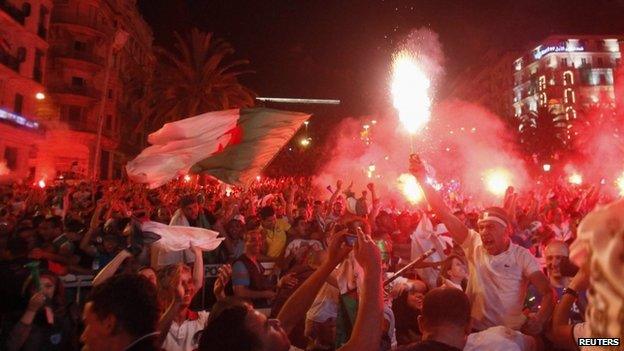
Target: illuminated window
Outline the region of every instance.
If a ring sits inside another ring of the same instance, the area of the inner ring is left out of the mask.
[[[576,119],[577,115],[576,116],[576,112],[572,107],[568,107],[566,111],[566,118],[567,120],[571,120]]]
[[[573,90],[569,88],[564,90],[564,99],[565,103],[575,103],[575,95]]]
[[[540,106],[546,106],[547,100],[547,98],[546,93],[540,93],[539,98],[539,102]]]
[[[546,82],[545,75],[544,77],[543,75],[539,77],[539,83],[538,87],[540,91],[542,91],[546,89]]]
[[[570,71],[566,71],[563,73],[563,77],[564,85],[573,85],[574,83],[574,77],[572,72]]]
[[[534,98],[531,98],[529,102],[529,111],[534,112],[538,111],[537,110],[537,104]]]

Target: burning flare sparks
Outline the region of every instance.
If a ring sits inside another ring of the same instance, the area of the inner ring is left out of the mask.
[[[623,197],[624,197],[624,173],[622,173],[622,174],[615,182],[619,190],[619,195]]]
[[[511,184],[511,174],[506,169],[500,168],[494,168],[486,171],[484,181],[485,181],[485,185],[488,191],[495,195],[500,196],[504,195],[507,189]]]
[[[425,73],[418,64],[412,54],[404,50],[395,55],[393,63],[393,70],[391,87],[391,91],[393,98],[393,106],[398,110],[399,118],[409,134],[414,134],[420,130],[426,125],[430,118],[431,112],[431,100],[429,94],[429,90],[431,82]]]
[[[398,186],[402,193],[405,197],[411,204],[415,204],[419,202],[423,199],[424,195],[422,190],[416,179],[413,175],[407,174],[401,174],[398,179]]]
[[[577,173],[572,173],[568,178],[568,182],[575,185],[581,185],[583,181],[583,179],[581,175]]]

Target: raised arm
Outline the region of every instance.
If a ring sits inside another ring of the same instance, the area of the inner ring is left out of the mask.
[[[570,311],[578,296],[569,293],[564,294],[559,302],[554,309],[551,330],[548,336],[554,344],[560,345],[569,350],[577,350],[577,346],[574,339],[573,332],[574,325],[569,324],[569,319]],[[589,285],[589,276],[587,267],[582,267],[571,281],[568,287],[578,294],[587,289]]]
[[[454,240],[461,245],[465,241],[468,236],[468,229],[466,225],[453,214],[437,191],[426,181],[426,172],[425,167],[421,160],[415,155],[410,156],[410,171],[417,179],[422,189],[428,203],[438,217],[446,227]]]
[[[12,351],[20,350],[29,337],[32,330],[32,325],[38,311],[44,307],[46,300],[46,298],[42,292],[37,292],[32,296],[24,313],[17,324],[15,326],[10,333],[6,344],[7,350]]]
[[[204,274],[203,253],[201,248],[195,246],[191,246],[191,249],[195,255],[195,259],[193,267],[193,279],[197,292],[203,287],[204,281]]]
[[[333,207],[333,205],[336,200],[338,195],[339,195],[342,188],[342,180],[338,180],[336,184],[336,189],[332,194],[332,195],[329,200],[329,208],[330,212]]]
[[[358,300],[359,305],[356,318],[351,336],[348,342],[338,350],[346,351],[365,350],[378,350],[380,343],[382,332],[381,328],[383,321],[383,295],[381,271],[381,256],[378,248],[370,236],[366,235],[358,227],[358,239],[354,249],[355,257],[358,262],[362,267],[364,272],[364,282]]]
[[[347,231],[345,231],[334,234],[330,240],[328,251],[328,257],[312,275],[307,279],[303,283],[300,287],[296,289],[286,302],[277,317],[287,334],[289,334],[300,321],[304,319],[306,313],[312,304],[318,293],[330,274],[340,262],[342,262],[351,250],[351,248],[345,244],[343,238]]]
[[[121,250],[103,269],[99,272],[93,280],[93,286],[96,286],[102,283],[115,274],[123,262],[128,258],[132,256],[132,254],[126,250]]]

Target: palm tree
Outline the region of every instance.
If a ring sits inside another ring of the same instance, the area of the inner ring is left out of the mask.
[[[538,155],[540,159],[550,159],[555,153],[559,153],[565,151],[569,145],[567,122],[560,119],[566,116],[560,114],[557,110],[550,107],[539,107],[537,111],[532,111],[523,117],[520,124],[521,136],[521,142],[526,150],[530,154],[534,154]]]
[[[255,94],[247,88],[240,84],[238,77],[251,71],[242,69],[250,62],[246,60],[238,60],[230,61],[226,59],[235,52],[233,47],[225,41],[214,37],[212,33],[205,33],[195,28],[184,38],[175,32],[175,45],[176,51],[169,51],[159,47],[155,48],[157,60],[157,65],[153,83],[148,89],[144,103],[145,118],[136,128],[142,128],[146,118],[149,119],[148,129],[153,130],[165,123],[185,118],[209,111],[253,106]]]

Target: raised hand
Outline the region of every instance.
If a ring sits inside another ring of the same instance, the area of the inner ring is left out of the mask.
[[[410,160],[409,158],[410,165],[409,169],[411,174],[418,178],[427,176],[426,175],[426,170],[425,166],[423,162],[418,155],[414,154],[410,156]]]
[[[336,232],[335,231],[335,226],[332,226],[329,239],[328,246],[328,262],[333,266],[337,265],[343,261],[347,256],[352,249],[353,248],[345,243],[344,238],[347,233],[346,229]]]
[[[46,299],[45,295],[41,292],[36,292],[30,299],[27,308],[28,311],[32,312],[36,312],[38,311],[45,305]]]
[[[375,243],[369,235],[365,235],[360,227],[356,228],[357,234],[357,241],[354,247],[354,255],[356,260],[367,274],[381,274],[381,254],[379,249]]]

